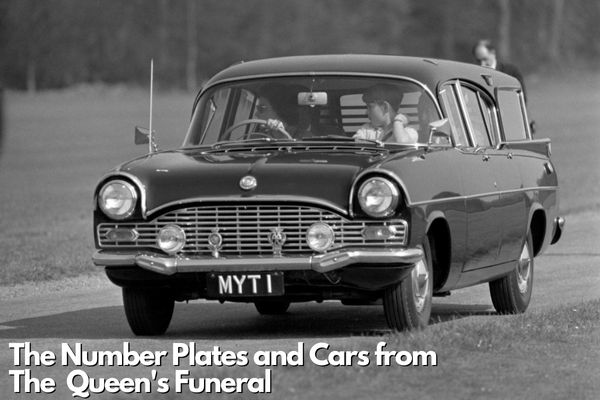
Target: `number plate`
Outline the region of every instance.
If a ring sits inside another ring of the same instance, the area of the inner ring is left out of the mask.
[[[284,294],[284,281],[282,272],[262,273],[212,273],[208,274],[207,285],[207,293],[209,297],[241,297],[264,296],[280,296]]]

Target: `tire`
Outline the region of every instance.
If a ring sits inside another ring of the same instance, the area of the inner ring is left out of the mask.
[[[285,314],[288,309],[290,305],[290,301],[284,300],[258,300],[254,302],[257,311],[262,315],[280,315]]]
[[[130,327],[134,334],[140,336],[150,336],[161,335],[165,333],[168,327],[172,317],[174,308],[174,299],[167,293],[161,292],[157,289],[152,290],[143,288],[124,287],[122,291],[125,313]]]
[[[383,299],[384,312],[388,326],[393,330],[402,331],[421,329],[425,328],[428,324],[431,313],[433,286],[433,271],[431,250],[429,240],[427,236],[422,245],[424,256],[423,260],[415,264],[410,274],[403,280],[397,284],[385,289]]]
[[[524,244],[515,268],[512,272],[505,276],[489,283],[490,293],[493,305],[499,314],[510,314],[523,313],[527,308],[530,302],[533,286],[534,261],[533,256],[533,242],[531,234],[529,234]]]

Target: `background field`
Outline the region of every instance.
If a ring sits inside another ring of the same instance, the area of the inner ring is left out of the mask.
[[[83,86],[63,91],[43,92],[35,96],[9,91],[6,96],[6,126],[0,162],[0,286],[32,280],[37,281],[100,272],[91,264],[90,257],[93,252],[91,213],[93,187],[103,174],[117,164],[145,152],[145,146],[133,146],[133,128],[136,124],[148,126],[148,97],[145,91],[124,87]],[[530,78],[530,116],[537,121],[537,137],[551,137],[553,145],[553,158],[559,174],[561,210],[564,215],[592,210],[600,210],[600,112],[600,75],[587,74],[583,76]],[[156,96],[154,124],[159,134],[159,142],[162,148],[176,147],[184,138],[194,94],[182,92],[163,92]]]

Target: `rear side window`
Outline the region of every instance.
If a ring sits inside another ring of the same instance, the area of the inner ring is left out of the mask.
[[[519,141],[528,139],[527,121],[523,109],[523,101],[522,103],[520,92],[515,90],[499,90],[497,93],[501,120],[504,133],[504,141]]]

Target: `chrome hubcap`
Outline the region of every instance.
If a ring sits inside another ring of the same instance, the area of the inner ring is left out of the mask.
[[[517,267],[517,282],[519,290],[522,294],[527,293],[529,286],[529,280],[531,273],[532,260],[531,259],[527,243],[525,243],[520,256]]]
[[[430,277],[425,260],[421,260],[416,263],[412,271],[413,293],[414,300],[417,311],[421,312],[425,306],[426,300],[429,290],[430,281]]]

